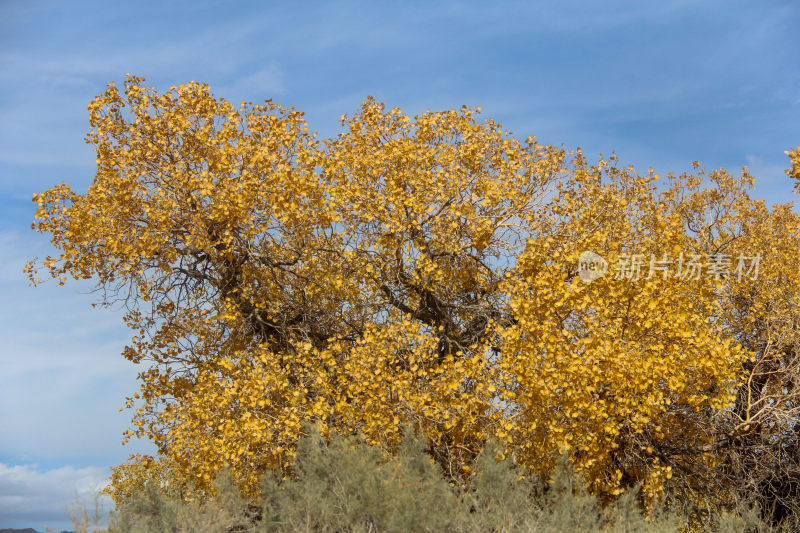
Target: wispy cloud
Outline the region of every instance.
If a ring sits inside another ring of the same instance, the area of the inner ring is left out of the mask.
[[[214,88],[214,93],[236,103],[246,98],[260,96],[260,100],[284,93],[286,89],[285,74],[276,61],[270,61],[265,65],[252,72],[238,77],[231,83],[222,85]]]
[[[14,465],[0,463],[0,524],[4,527],[65,527],[69,518],[67,510],[76,502],[93,506],[94,495],[105,486],[108,473],[106,469],[98,467],[77,468],[68,466],[43,471],[36,464]],[[99,500],[105,510],[113,509],[113,504],[108,496],[102,496]]]
[[[45,240],[26,235],[15,229],[0,229],[0,292],[4,295],[0,313],[0,337],[5,340],[0,347],[0,417],[3,433],[0,443],[0,458],[13,458],[17,461],[47,460],[80,462],[103,461],[110,465],[120,463],[135,451],[152,452],[152,444],[137,441],[127,448],[120,447],[122,432],[128,429],[131,412],[118,410],[137,389],[136,375],[141,370],[120,355],[131,334],[123,325],[120,314],[105,309],[92,309],[90,305],[96,299],[89,292],[92,283],[74,283],[60,288],[50,281],[38,287],[29,287],[21,269],[28,258],[52,253]]]

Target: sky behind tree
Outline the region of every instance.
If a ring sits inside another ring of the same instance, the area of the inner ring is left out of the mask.
[[[410,113],[481,105],[483,117],[498,120],[519,139],[534,135],[540,143],[582,148],[591,157],[616,151],[622,164],[659,173],[690,171],[694,159],[707,168],[725,167],[736,173],[745,164],[758,180],[755,195],[770,203],[794,201],[784,151],[800,143],[800,7],[795,2],[720,0],[645,2],[624,1],[480,2],[193,2],[65,3],[0,0],[0,336],[0,527],[67,526],[62,504],[102,482],[110,466],[124,461],[131,452],[153,453],[149,442],[120,445],[131,412],[117,410],[136,389],[137,368],[119,355],[131,334],[121,326],[121,313],[91,308],[91,283],[29,287],[20,270],[27,259],[52,253],[47,238],[28,229],[35,211],[30,196],[64,180],[82,193],[94,178],[94,153],[82,140],[89,129],[86,105],[112,81],[121,83],[126,73],[138,74],[159,91],[192,80],[208,83],[214,94],[234,102],[271,100],[305,111],[311,130],[328,137],[339,132],[339,116],[354,113],[367,95]]]

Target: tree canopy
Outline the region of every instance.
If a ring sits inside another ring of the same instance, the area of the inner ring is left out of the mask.
[[[731,504],[744,489],[773,504],[772,515],[798,512],[798,310],[800,219],[790,204],[768,206],[749,195],[755,182],[745,169],[737,177],[722,169],[664,176],[620,166],[616,157],[589,161],[582,152],[519,140],[471,107],[411,116],[368,98],[353,116],[342,115],[343,132],[327,140],[310,133],[301,112],[272,103],[235,105],[213,96],[208,85],[189,83],[159,93],[131,75],[120,89],[113,83],[89,105],[91,130],[87,138],[97,153],[97,176],[84,194],[62,183],[36,196],[35,230],[50,234],[58,255],[29,263],[26,269],[33,283],[41,270],[62,283],[71,278],[96,280],[100,305],[122,304],[134,335],[123,356],[142,366],[140,390],[127,403],[134,410],[132,435],[147,436],[158,446],[158,458],[136,456],[114,469],[110,491],[118,502],[148,478],[187,495],[202,494],[225,464],[245,494],[257,494],[259,476],[274,469],[289,474],[306,421],[327,431],[358,432],[391,451],[408,423],[428,439],[429,451],[453,482],[463,481],[488,437],[499,439],[519,466],[545,476],[564,453],[601,497],[610,498],[641,481],[647,503],[666,495],[694,511]],[[606,275],[587,280],[581,253],[589,251],[606,261]],[[786,174],[800,182],[800,146]]]

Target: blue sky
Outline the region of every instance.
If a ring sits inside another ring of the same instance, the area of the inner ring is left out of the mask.
[[[783,170],[787,161],[784,151],[800,143],[800,4],[790,1],[694,1],[411,2],[129,2],[31,2],[0,0],[0,302],[0,527],[66,526],[63,504],[101,484],[110,466],[124,461],[130,453],[153,451],[147,442],[120,445],[130,412],[117,410],[136,389],[137,368],[119,355],[129,336],[116,313],[91,309],[90,284],[29,288],[20,271],[26,258],[50,252],[47,238],[29,230],[34,208],[30,196],[63,180],[82,192],[93,179],[94,153],[82,140],[88,129],[87,103],[108,84],[134,72],[159,90],[191,80],[209,83],[215,94],[233,101],[270,99],[305,110],[311,129],[326,137],[338,133],[340,114],[353,113],[368,94],[409,113],[481,105],[484,116],[496,119],[521,139],[534,134],[541,143],[582,147],[587,154],[616,152],[623,163],[663,173],[688,171],[694,159],[711,168],[722,166],[736,171],[746,164],[757,178],[757,194],[769,203],[795,200]]]

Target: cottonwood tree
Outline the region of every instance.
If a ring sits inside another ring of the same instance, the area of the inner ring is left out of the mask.
[[[160,457],[137,457],[114,469],[110,492],[119,503],[149,479],[188,496],[205,493],[220,468],[228,464],[242,490],[255,497],[260,475],[275,468],[290,475],[296,443],[308,421],[323,429],[359,433],[392,451],[408,422],[428,438],[430,453],[454,482],[467,480],[472,462],[489,436],[500,439],[519,465],[545,475],[565,452],[599,495],[609,498],[642,481],[646,503],[657,500],[668,487],[693,509],[732,503],[706,490],[721,485],[732,495],[740,473],[768,449],[773,461],[784,461],[772,436],[748,440],[759,427],[777,437],[795,430],[794,354],[797,269],[782,261],[797,260],[797,219],[789,207],[767,208],[748,197],[749,175],[734,179],[723,171],[669,177],[660,188],[652,171],[643,176],[612,158],[592,164],[580,153],[518,140],[470,107],[410,117],[369,98],[354,116],[342,116],[343,133],[322,141],[309,132],[301,112],[272,103],[233,105],[212,95],[208,86],[190,82],[160,94],[130,75],[121,90],[112,84],[90,104],[90,142],[97,152],[97,173],[89,189],[80,195],[63,183],[37,195],[36,230],[50,234],[59,254],[27,265],[32,282],[42,269],[62,283],[68,278],[95,279],[101,305],[122,304],[135,335],[122,355],[142,366],[140,391],[130,398],[135,435],[153,439]],[[763,253],[760,281],[731,275],[679,276],[677,257]],[[610,271],[589,283],[581,277],[579,257],[586,250],[604,257]]]

